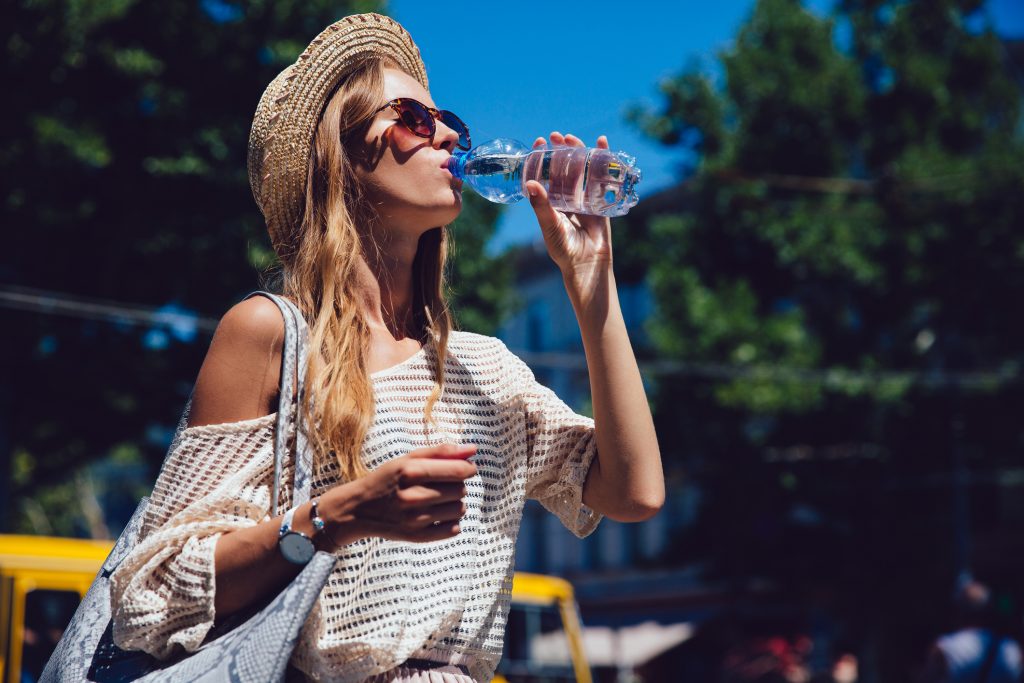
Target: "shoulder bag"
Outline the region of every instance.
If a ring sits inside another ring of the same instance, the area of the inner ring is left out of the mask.
[[[218,625],[196,651],[170,660],[159,660],[144,652],[120,650],[112,641],[109,577],[127,554],[136,546],[148,498],[143,498],[75,613],[42,674],[40,683],[91,681],[95,683],[118,681],[143,681],[150,683],[177,681],[221,681],[263,683],[283,680],[299,632],[335,565],[335,555],[319,551],[294,580],[266,605],[228,618],[223,625]],[[297,307],[285,298],[258,290],[244,298],[263,294],[277,304],[284,318],[286,334],[282,360],[280,399],[275,428],[272,516],[279,515],[280,474],[288,445],[288,426],[295,423],[295,472],[292,504],[297,505],[309,500],[312,474],[312,458],[305,421],[299,416],[303,407],[305,371],[308,363],[306,323]],[[190,396],[168,453],[172,453],[186,424],[191,402]]]

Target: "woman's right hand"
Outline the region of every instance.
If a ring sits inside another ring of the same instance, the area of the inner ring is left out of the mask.
[[[375,536],[394,540],[426,542],[452,538],[460,532],[459,522],[467,510],[462,499],[466,494],[465,480],[477,474],[477,467],[467,460],[476,453],[476,445],[444,444],[415,450],[382,465],[361,479],[335,487],[320,497],[318,511],[325,524],[323,538],[332,546],[330,550],[365,537]]]

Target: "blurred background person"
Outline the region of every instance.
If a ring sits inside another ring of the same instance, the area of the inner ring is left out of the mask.
[[[956,629],[937,638],[930,650],[921,680],[927,683],[1004,683],[1019,681],[1022,673],[1021,650],[1009,626],[994,607],[990,589],[976,580],[965,578],[960,583],[953,599],[953,607],[958,625]]]

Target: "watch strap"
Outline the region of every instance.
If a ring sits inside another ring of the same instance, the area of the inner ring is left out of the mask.
[[[292,507],[285,512],[279,532],[279,538],[284,536],[292,530],[292,524],[296,508]]]
[[[318,509],[318,505],[319,499],[314,497],[311,501],[310,515],[310,519],[314,529],[314,535],[321,533],[325,527],[325,521],[319,516]]]
[[[297,506],[291,508],[284,514],[279,532],[278,547],[285,559],[295,564],[305,565],[312,559],[315,549],[312,539],[306,534],[291,527]]]

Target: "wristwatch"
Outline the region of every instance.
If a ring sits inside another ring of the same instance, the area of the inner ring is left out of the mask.
[[[315,553],[315,547],[311,538],[305,534],[291,528],[293,518],[296,508],[291,508],[285,513],[279,533],[278,546],[285,559],[294,564],[305,565],[312,559]]]

